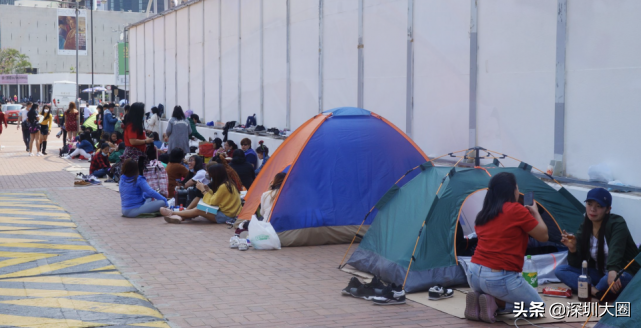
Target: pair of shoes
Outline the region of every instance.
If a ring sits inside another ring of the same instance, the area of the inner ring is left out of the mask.
[[[383,291],[387,286],[376,276],[374,276],[371,282],[366,284],[362,284],[356,288],[350,288],[350,295],[357,298],[361,298],[367,300],[372,300],[378,296],[383,296]]]
[[[383,291],[383,295],[379,297],[379,296],[373,298],[374,305],[398,305],[406,303],[406,299],[405,292],[401,286],[397,286],[396,284],[392,283],[386,287]]]
[[[347,286],[340,293],[344,296],[351,296],[353,292],[354,293],[355,293],[357,288],[364,284],[356,277],[352,277],[349,282]]]
[[[167,223],[178,224],[179,224],[182,222],[182,218],[180,216],[176,215],[173,215],[169,216],[165,216],[164,218]]]
[[[44,155],[40,152],[38,152],[37,155],[37,156],[41,157],[39,156],[43,156]]]
[[[48,155],[44,150],[42,153],[42,155],[46,156],[47,155]]]
[[[469,292],[466,296],[466,303],[465,316],[467,320],[482,321],[488,323],[494,323],[496,320],[496,315],[498,308],[495,298],[493,296],[486,294],[482,294],[474,292]]]
[[[63,156],[64,159],[71,159],[71,156],[67,155]]]
[[[33,152],[32,154],[30,151],[29,155],[30,157],[34,157],[35,156]]]
[[[74,181],[74,186],[77,187],[81,187],[88,186],[92,185],[92,183],[82,180],[76,180],[78,181]]]
[[[451,289],[446,289],[439,285],[437,285],[430,288],[428,293],[429,297],[429,300],[433,300],[434,301],[452,297],[453,295],[453,290]]]

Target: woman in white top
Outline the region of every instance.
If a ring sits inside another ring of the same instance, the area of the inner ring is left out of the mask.
[[[157,132],[157,134],[160,130],[160,120],[158,116],[158,108],[156,107],[152,107],[151,110],[151,114],[150,118],[146,121],[147,131],[149,135],[153,132]]]
[[[185,188],[188,188],[194,186],[199,182],[206,185],[210,182],[207,178],[207,173],[205,169],[203,161],[201,157],[197,155],[194,155],[189,158],[188,162],[190,174],[191,178],[185,183]]]
[[[286,176],[286,173],[280,171],[274,178],[270,185],[270,189],[262,194],[261,199],[261,206],[260,213],[264,220],[269,220],[274,202],[280,188]]]

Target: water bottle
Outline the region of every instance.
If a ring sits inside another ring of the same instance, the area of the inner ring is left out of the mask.
[[[579,302],[591,302],[591,284],[590,277],[588,274],[588,263],[584,260],[582,264],[582,274],[578,278],[578,296]]]
[[[530,284],[532,287],[537,288],[538,286],[538,273],[536,267],[533,262],[531,258],[531,255],[527,255],[527,258],[525,262],[523,270],[522,275],[528,284]]]

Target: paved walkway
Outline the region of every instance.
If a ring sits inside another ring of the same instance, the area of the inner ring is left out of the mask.
[[[351,276],[336,269],[348,245],[286,248],[278,251],[240,251],[228,248],[231,229],[200,220],[180,225],[166,224],[161,218],[143,219],[126,219],[120,216],[120,194],[101,186],[73,187],[73,175],[64,170],[69,164],[56,156],[26,158],[19,131],[11,127],[0,136],[0,143],[7,146],[0,153],[0,188],[3,192],[41,191],[67,211],[83,236],[117,268],[162,313],[172,327],[230,327],[234,326],[267,327],[439,327],[445,328],[507,326],[501,323],[490,325],[459,319],[413,302],[398,306],[379,307],[365,301],[339,295]],[[580,324],[555,324],[547,327],[580,327]],[[50,145],[51,153],[59,146]]]

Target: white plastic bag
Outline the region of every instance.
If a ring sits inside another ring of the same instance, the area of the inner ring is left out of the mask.
[[[596,181],[603,182],[607,183],[614,180],[612,172],[608,165],[604,163],[599,164],[590,166],[588,170],[588,174],[590,181]]]
[[[172,198],[168,200],[168,207],[171,208],[171,207],[175,206],[175,198]]]
[[[279,238],[272,225],[268,222],[264,221],[259,221],[254,215],[250,221],[248,230],[249,230],[248,238],[249,238],[254,249],[261,250],[281,249],[281,244]]]

